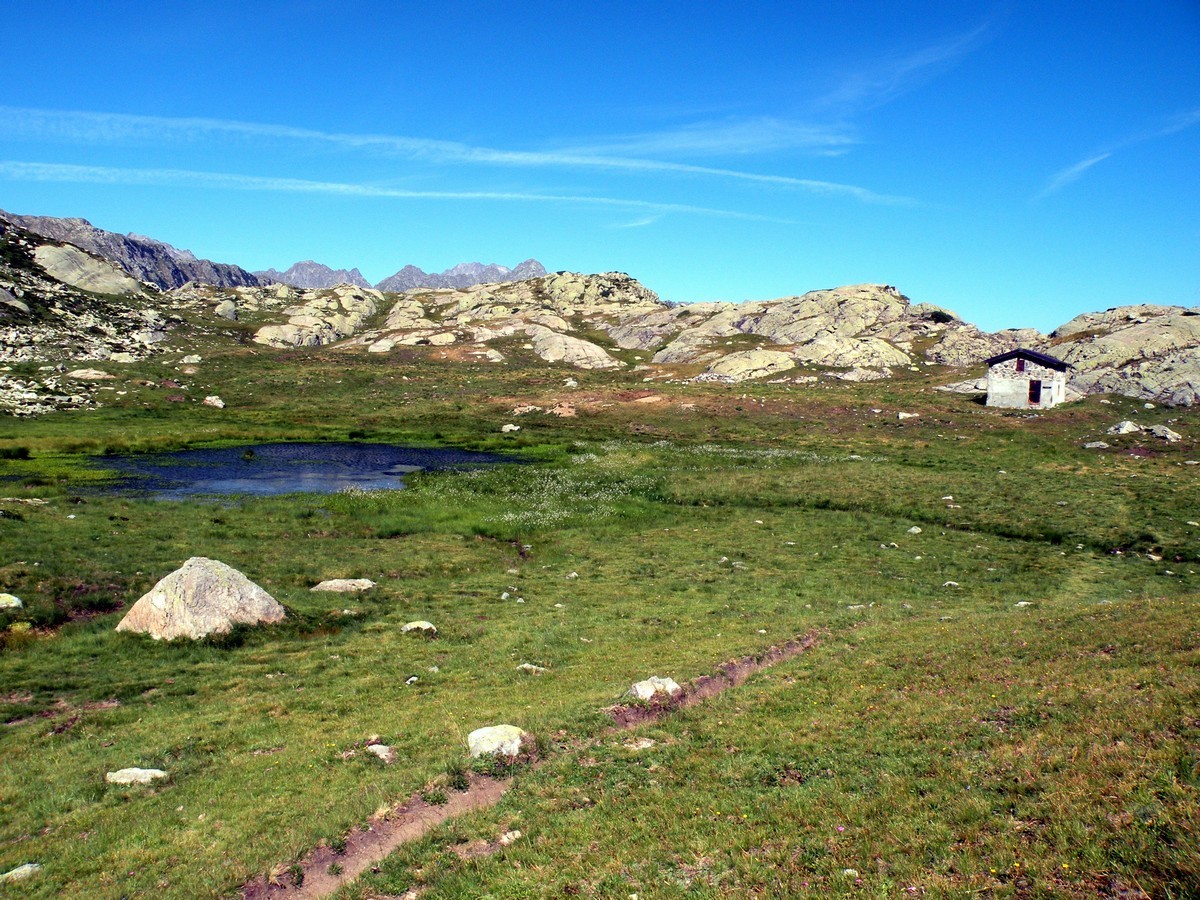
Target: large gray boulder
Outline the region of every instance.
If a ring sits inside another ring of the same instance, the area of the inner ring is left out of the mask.
[[[237,624],[275,623],[285,618],[285,609],[264,590],[235,569],[218,561],[202,557],[192,557],[181,567],[163,578],[146,594],[137,601],[118,625],[115,630],[148,634],[156,640],[182,638],[199,639],[209,635],[227,633]]]

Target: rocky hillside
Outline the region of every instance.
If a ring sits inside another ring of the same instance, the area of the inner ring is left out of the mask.
[[[1078,316],[1053,331],[1042,348],[1076,367],[1072,377],[1072,384],[1085,393],[1117,393],[1171,405],[1200,405],[1200,308],[1152,305],[1131,305]]]
[[[196,258],[190,251],[178,249],[166,243],[135,234],[124,235],[96,228],[85,219],[14,215],[0,210],[0,219],[40,236],[68,243],[115,263],[131,276],[164,289],[178,287],[192,280],[222,286],[256,286],[261,283],[255,276],[237,266]]]
[[[91,406],[105,374],[87,366],[92,360],[126,364],[163,351],[169,332],[181,329],[184,320],[158,307],[160,298],[107,260],[66,244],[58,244],[0,219],[0,411],[18,415],[36,415],[56,409]]]
[[[562,272],[461,288],[415,288],[400,293],[352,284],[302,290],[284,284],[219,286],[191,282],[164,292],[140,281],[106,258],[0,219],[0,366],[24,375],[0,374],[0,408],[26,413],[87,402],[94,389],[65,382],[88,361],[124,363],[170,349],[187,354],[201,336],[210,344],[245,340],[275,348],[332,346],[349,353],[368,353],[382,359],[427,348],[445,358],[507,364],[529,357],[583,369],[637,369],[647,378],[731,383],[758,378],[804,385],[823,378],[863,381],[887,379],[898,371],[944,370],[959,390],[978,391],[985,358],[1021,346],[1049,352],[1072,364],[1072,386],[1078,393],[1115,392],[1170,405],[1200,405],[1200,309],[1164,306],[1132,306],[1079,316],[1047,335],[1028,328],[987,334],[947,309],[911,301],[891,285],[855,284],[766,302],[671,305],[623,272],[586,275]]]

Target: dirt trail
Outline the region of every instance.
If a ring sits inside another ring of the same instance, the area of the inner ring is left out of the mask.
[[[276,873],[275,877],[262,876],[242,887],[241,896],[247,900],[282,897],[311,899],[326,897],[354,879],[402,845],[422,837],[438,825],[454,817],[492,806],[501,800],[511,781],[472,774],[469,787],[463,791],[448,791],[446,803],[433,807],[416,794],[381,818],[372,819],[366,828],[353,830],[346,837],[344,850],[340,853],[328,847],[317,848],[298,865],[303,876],[297,885],[291,870]],[[818,635],[815,631],[772,648],[759,655],[730,660],[717,667],[717,673],[700,677],[686,684],[678,695],[644,704],[617,705],[607,710],[620,730],[630,729],[644,723],[661,719],[675,710],[696,705],[742,683],[758,671],[799,655],[817,643]],[[337,874],[330,874],[330,867],[335,865]]]

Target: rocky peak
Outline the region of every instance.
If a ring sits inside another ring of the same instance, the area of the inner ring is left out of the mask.
[[[321,289],[330,288],[340,284],[349,284],[359,287],[367,288],[372,287],[357,268],[336,270],[312,260],[298,261],[284,272],[270,269],[253,273],[260,279],[277,282],[304,289]]]

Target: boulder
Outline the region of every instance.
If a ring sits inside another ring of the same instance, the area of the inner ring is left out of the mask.
[[[230,320],[236,321],[238,317],[238,312],[237,305],[233,300],[225,299],[217,304],[214,311],[217,316]]]
[[[515,757],[521,753],[522,741],[526,734],[523,730],[513,725],[502,724],[478,729],[468,734],[468,745],[469,753],[472,758],[490,754],[498,756]]]
[[[211,396],[206,396],[202,402],[202,405],[208,406],[219,409],[223,409],[225,404],[221,397],[217,395],[209,395]]]
[[[314,591],[351,592],[363,591],[375,587],[377,583],[365,578],[355,579],[331,579],[322,581],[310,590]]]
[[[164,577],[146,594],[138,600],[117,626],[116,630],[148,634],[155,639],[189,638],[195,640],[213,634],[226,634],[237,624],[275,623],[285,618],[285,609],[264,590],[235,569],[218,561],[202,557],[192,557],[180,568]]]
[[[106,773],[105,779],[107,783],[120,785],[149,784],[157,780],[168,777],[168,773],[160,769],[130,767]]]
[[[627,694],[641,701],[647,701],[660,694],[670,697],[680,693],[683,689],[671,678],[660,678],[655,675],[645,680],[634,683]]]
[[[23,608],[23,603],[21,599],[10,593],[0,593],[0,609],[18,609]]]

